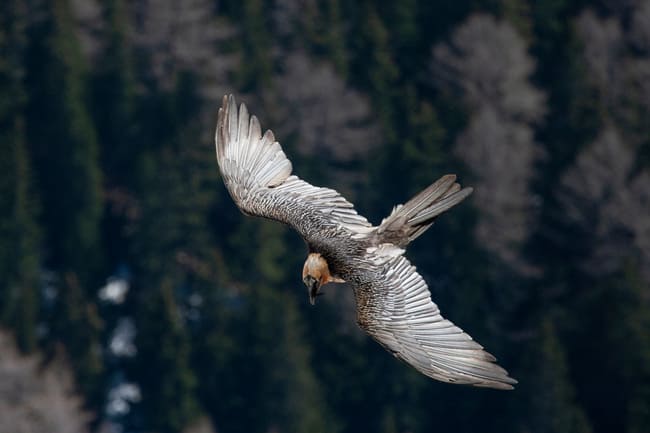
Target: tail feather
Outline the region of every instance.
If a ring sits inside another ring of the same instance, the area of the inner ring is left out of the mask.
[[[401,214],[408,219],[409,219],[417,215],[423,210],[427,208],[430,204],[445,194],[455,182],[456,175],[445,175],[428,187],[419,193],[403,206],[401,210]]]
[[[459,184],[455,182],[456,175],[445,175],[418,194],[405,204],[396,206],[388,217],[383,220],[376,233],[386,241],[402,247],[418,237],[432,225],[436,217],[459,203],[472,193],[472,188],[461,188]]]
[[[429,222],[438,215],[448,210],[459,203],[472,193],[473,189],[471,188],[466,188],[462,190],[451,194],[431,204],[431,206],[425,209],[414,217],[408,220],[408,224],[416,225],[425,224]]]

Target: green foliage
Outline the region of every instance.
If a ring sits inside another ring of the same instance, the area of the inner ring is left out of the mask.
[[[32,352],[36,347],[36,329],[39,298],[38,289],[39,256],[38,243],[38,228],[36,224],[36,208],[30,185],[31,177],[22,132],[19,126],[14,131],[4,134],[0,140],[6,148],[2,149],[2,154],[9,158],[3,161],[3,166],[0,171],[0,237],[3,241],[0,247],[0,278],[2,285],[0,291],[0,318],[15,329],[18,346],[23,352]]]
[[[531,342],[524,365],[527,371],[534,371],[536,374],[520,387],[526,391],[527,401],[518,403],[522,405],[529,405],[521,411],[527,414],[525,418],[520,421],[522,430],[534,432],[563,432],[588,433],[592,431],[585,413],[576,403],[575,391],[571,385],[568,366],[564,350],[561,343],[557,337],[553,321],[547,317],[542,323],[539,337]]]
[[[399,78],[399,70],[395,64],[389,43],[390,35],[387,29],[375,7],[365,3],[362,9],[362,20],[360,24],[360,34],[355,51],[355,60],[352,66],[364,71],[362,79],[367,82],[368,90],[372,96],[374,108],[381,125],[385,125],[385,140],[389,143],[396,139],[395,132],[391,127],[394,121],[394,114],[393,99],[396,95],[394,86]]]
[[[190,343],[189,336],[182,319],[179,307],[174,298],[173,283],[170,279],[163,277],[158,283],[158,287],[147,291],[147,298],[143,300],[137,322],[139,331],[136,343],[140,352],[140,361],[134,370],[143,389],[143,405],[145,414],[151,421],[151,426],[161,432],[178,432],[196,418],[199,412],[199,408],[195,393],[197,385],[197,377],[190,367]]]
[[[346,45],[345,32],[345,23],[342,16],[340,0],[328,0],[325,5],[325,9],[324,32],[326,36],[324,43],[327,58],[331,59],[338,73],[345,78],[348,71],[348,55]]]
[[[41,219],[48,245],[47,262],[59,269],[73,270],[79,274],[83,282],[87,282],[99,264],[99,226],[102,213],[101,181],[96,134],[86,103],[86,75],[84,62],[74,30],[70,7],[66,0],[57,0],[46,5],[42,22],[35,23],[31,29],[26,80],[26,85],[29,90],[26,123],[27,138],[33,151],[39,189],[43,204]]]
[[[108,26],[105,51],[96,68],[92,83],[93,92],[92,97],[95,122],[98,136],[101,142],[103,168],[105,173],[110,173],[113,178],[106,180],[112,184],[123,184],[129,179],[124,179],[125,176],[131,176],[135,168],[134,163],[137,159],[138,143],[134,141],[136,124],[135,119],[135,81],[132,54],[132,48],[126,39],[128,30],[126,23],[126,5],[120,0],[106,2],[104,8],[105,20]]]
[[[627,265],[621,274],[595,284],[572,309],[577,316],[584,318],[581,324],[571,323],[569,337],[574,343],[569,349],[571,364],[575,365],[577,392],[582,398],[584,406],[595,427],[628,431],[637,431],[647,420],[648,413],[641,403],[648,391],[648,365],[650,320],[647,295],[648,285],[641,279],[635,266]],[[595,358],[588,355],[588,350],[598,350],[609,355]]]
[[[248,320],[253,320],[256,334],[249,337],[250,349],[257,359],[264,361],[258,368],[267,370],[268,374],[259,377],[258,387],[256,399],[259,407],[267,413],[260,426],[264,431],[275,425],[283,430],[294,431],[336,431],[336,421],[329,412],[321,391],[321,387],[310,366],[312,362],[316,362],[305,343],[294,300],[286,294],[276,294],[271,290],[262,286],[252,292],[252,310]],[[270,396],[274,396],[271,401],[265,402]]]
[[[131,368],[143,391],[142,409],[149,425],[163,432],[178,432],[195,420],[201,412],[198,398],[199,376],[192,368],[192,349],[191,332],[182,311],[191,295],[205,292],[206,281],[214,275],[210,250],[211,240],[206,217],[212,203],[215,176],[211,149],[186,142],[186,137],[198,138],[197,124],[189,120],[196,108],[195,90],[190,82],[181,79],[172,95],[164,95],[157,108],[161,116],[167,116],[177,121],[166,125],[165,134],[152,129],[148,132],[159,137],[160,150],[143,153],[139,160],[136,191],[140,194],[139,201],[140,214],[129,240],[130,248],[128,259],[135,268],[135,282],[138,292],[134,313],[137,335],[138,356]]]
[[[246,0],[239,3],[237,13],[241,23],[242,37],[241,41],[242,45],[242,51],[247,61],[244,61],[240,72],[240,77],[241,87],[245,89],[252,89],[258,86],[268,86],[271,80],[272,67],[271,58],[271,50],[269,44],[269,36],[265,19],[263,3],[261,0]]]
[[[0,149],[2,157],[0,164],[0,248],[0,319],[15,330],[18,347],[25,352],[32,352],[36,347],[36,332],[38,305],[38,271],[40,255],[38,247],[39,231],[36,221],[38,208],[33,189],[31,163],[25,141],[24,118],[23,113],[26,95],[22,80],[24,72],[24,52],[26,43],[24,10],[19,2],[4,3],[0,11]]]

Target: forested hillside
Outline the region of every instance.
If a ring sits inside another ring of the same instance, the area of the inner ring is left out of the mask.
[[[357,433],[361,432],[642,433],[650,427],[650,0],[345,1],[341,0],[2,0],[0,7],[0,426],[1,432]],[[307,248],[297,234],[277,223],[242,216],[231,200],[219,176],[212,143],[217,111],[224,93],[233,93],[277,136],[300,178],[338,189],[373,223],[445,173],[457,173],[462,185],[475,187],[474,195],[442,217],[406,254],[424,276],[441,311],[486,347],[519,382],[514,391],[506,392],[443,384],[426,378],[391,356],[356,327],[354,299],[348,286],[328,286],[312,308],[300,275]]]

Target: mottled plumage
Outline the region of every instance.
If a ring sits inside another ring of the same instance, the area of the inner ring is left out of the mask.
[[[294,228],[307,243],[310,253],[303,269],[303,280],[308,287],[312,304],[321,286],[329,282],[347,281],[355,292],[358,325],[395,356],[411,365],[423,374],[441,381],[510,390],[515,382],[506,371],[494,363],[495,359],[467,334],[443,317],[431,299],[427,285],[404,255],[406,245],[428,229],[437,216],[460,202],[472,192],[471,188],[460,189],[453,175],[444,176],[405,204],[396,206],[391,214],[378,226],[373,226],[355,211],[354,206],[334,190],[314,186],[291,174],[292,166],[270,130],[263,134],[256,116],[250,116],[243,103],[238,110],[233,95],[224,98],[219,114],[215,138],[217,158],[223,180],[233,200],[245,214],[264,217],[280,221]]]

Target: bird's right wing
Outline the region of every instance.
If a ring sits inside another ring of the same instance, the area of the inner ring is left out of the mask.
[[[245,213],[277,220],[286,223],[298,231],[305,239],[309,239],[316,233],[315,228],[330,225],[348,230],[352,234],[365,233],[373,229],[371,224],[356,212],[352,204],[333,189],[314,186],[292,174],[292,165],[269,129],[262,136],[260,124],[255,116],[250,116],[244,104],[237,110],[234,96],[224,96],[223,105],[219,110],[217,127],[215,136],[217,159],[223,180],[231,196],[239,208]]]
[[[508,376],[507,372],[495,363],[496,359],[461,329],[442,317],[436,304],[432,302],[427,285],[421,276],[405,257],[398,255],[391,258],[384,256],[382,264],[377,263],[382,269],[381,280],[376,282],[355,287],[359,325],[393,355],[409,364],[425,375],[440,381],[501,389],[510,389],[517,381]],[[380,261],[383,259],[374,253],[374,258]]]

